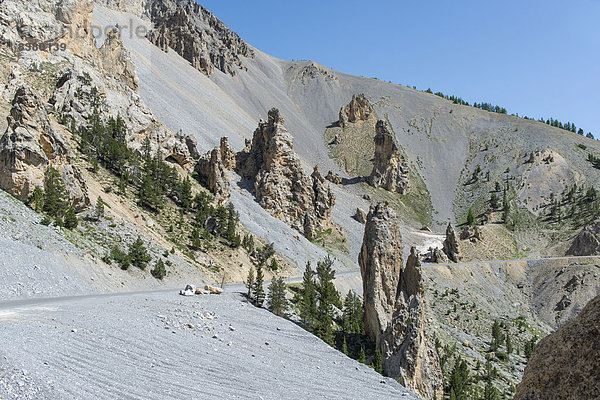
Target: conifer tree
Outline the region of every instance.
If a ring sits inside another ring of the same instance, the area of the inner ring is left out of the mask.
[[[285,283],[281,277],[275,277],[271,282],[269,286],[269,291],[267,300],[267,304],[269,311],[278,316],[283,317],[285,316],[287,309],[287,303],[285,293]]]
[[[79,222],[76,216],[74,208],[71,206],[69,206],[65,214],[64,220],[64,224],[65,228],[70,229],[74,229],[78,226],[78,222]]]
[[[317,283],[316,287],[318,304],[316,318],[315,334],[327,343],[333,346],[333,330],[334,306],[340,305],[339,295],[333,283],[335,276],[335,272],[332,267],[334,261],[328,256],[323,260],[318,262],[316,270],[317,278]]]
[[[511,354],[513,351],[513,347],[509,332],[506,332],[506,349],[508,354]]]
[[[132,243],[129,248],[129,257],[131,264],[143,270],[147,267],[148,262],[150,262],[152,258],[148,253],[146,248],[141,238],[139,235],[135,242]]]
[[[40,212],[43,210],[44,206],[44,194],[42,190],[39,186],[36,186],[33,192],[29,202],[31,206],[35,211]]]
[[[469,226],[473,226],[475,223],[475,217],[472,208],[469,208],[467,216],[467,223]]]
[[[249,271],[245,285],[248,291],[247,294],[248,299],[252,299],[253,290],[255,281],[254,271],[254,267],[252,266],[251,266]]]
[[[359,356],[357,360],[359,362],[365,364],[366,362],[366,356],[364,350],[364,349],[361,344],[361,346]]]
[[[317,306],[315,278],[315,272],[312,270],[310,260],[306,265],[303,277],[303,290],[300,305],[300,316],[302,323],[308,331],[313,331],[316,314]]]
[[[263,272],[262,265],[258,264],[256,272],[256,280],[255,278],[253,293],[254,305],[258,307],[262,307],[265,299],[265,294],[263,285],[264,277]]]
[[[344,335],[342,347],[341,352],[347,356],[348,356],[348,352],[346,336]]]
[[[104,205],[104,203],[101,197],[99,196],[96,202],[96,206],[94,212],[94,219],[97,221],[104,217],[105,210]]]
[[[152,276],[159,280],[162,280],[166,275],[166,270],[165,265],[161,258],[160,257],[151,272]]]
[[[381,353],[379,349],[378,348],[375,352],[374,357],[372,364],[373,369],[377,372],[381,374],[382,372],[382,357]]]
[[[54,167],[48,167],[45,173],[44,182],[44,192],[43,211],[47,213],[50,216],[56,219],[58,224],[62,226],[62,218],[68,205],[68,196],[66,190],[63,185],[59,172]]]

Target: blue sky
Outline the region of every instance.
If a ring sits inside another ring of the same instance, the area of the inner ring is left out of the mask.
[[[343,72],[380,79],[459,96],[471,103],[484,101],[506,107],[508,112],[533,117],[552,117],[564,122],[570,121],[600,137],[600,0],[542,1],[424,1],[382,0],[378,1],[332,0],[279,1],[263,0],[198,0],[252,45],[269,54],[284,59],[309,59]]]

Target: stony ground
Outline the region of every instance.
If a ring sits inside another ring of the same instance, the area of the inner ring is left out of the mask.
[[[381,376],[368,367],[345,356],[291,322],[248,304],[238,292],[239,287],[234,286],[221,296],[182,297],[173,291],[93,296],[0,303],[0,399],[65,399],[88,398],[104,399],[221,398],[274,399],[289,398],[321,398],[325,399],[356,398],[416,398],[395,381]]]

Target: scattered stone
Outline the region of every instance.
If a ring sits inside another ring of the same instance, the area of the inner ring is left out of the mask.
[[[195,294],[198,295],[203,295],[206,293],[201,289],[203,288],[198,287],[197,289],[196,287]]]
[[[187,296],[194,296],[195,294],[196,289],[195,286],[191,285],[187,284],[189,285],[186,285],[185,289],[181,290],[179,293],[180,295]]]

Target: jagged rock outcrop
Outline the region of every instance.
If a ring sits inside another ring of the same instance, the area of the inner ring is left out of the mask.
[[[345,127],[349,123],[354,123],[358,121],[366,121],[369,117],[374,111],[369,101],[364,94],[353,95],[352,99],[346,107],[342,107],[339,112],[339,117],[338,126]]]
[[[118,30],[112,29],[107,32],[106,40],[100,49],[101,60],[103,70],[106,76],[121,81],[134,91],[138,89],[139,85],[139,79],[137,75],[136,69],[129,52],[125,48]]]
[[[219,148],[216,148],[207,153],[201,158],[197,162],[195,169],[199,176],[201,181],[205,184],[214,195],[216,201],[220,204],[224,204],[229,200],[230,194],[230,186],[226,176],[225,169],[221,160],[221,156]]]
[[[72,163],[73,155],[63,137],[52,127],[43,103],[31,88],[22,85],[16,92],[8,119],[8,127],[0,142],[0,187],[9,193],[23,201],[27,201],[36,186],[44,187],[44,173],[49,166],[56,168],[60,174],[73,206],[79,211],[84,209],[90,204],[87,192],[87,187],[79,171]]]
[[[460,250],[458,238],[456,232],[451,224],[449,223],[446,230],[446,235],[445,239],[443,243],[443,251],[451,262],[458,262],[460,258],[459,256]]]
[[[369,184],[374,187],[381,187],[389,191],[404,194],[409,182],[408,166],[398,149],[395,143],[393,135],[390,131],[387,122],[379,120],[376,125],[374,165],[373,169],[368,179]]]
[[[232,147],[229,145],[227,136],[220,139],[220,148],[221,160],[225,169],[232,171],[235,171],[236,167],[236,154]]]
[[[342,177],[335,173],[330,170],[327,174],[325,178],[327,180],[337,185],[339,185],[343,183],[343,181]]]
[[[566,255],[581,256],[596,255],[600,254],[600,220],[596,220],[584,227],[576,236],[566,254]]]
[[[244,69],[241,57],[254,58],[254,52],[251,47],[210,12],[192,0],[149,0],[148,9],[154,28],[148,33],[148,39],[154,44],[166,52],[171,48],[185,59],[190,62],[192,66],[209,77],[216,69],[233,76],[240,69]]]
[[[365,331],[376,343],[376,348],[380,350],[383,358],[383,371],[385,375],[400,379],[406,385],[429,400],[442,395],[442,378],[436,353],[425,329],[425,310],[424,283],[418,254],[413,246],[407,261],[406,268],[402,270],[402,238],[399,228],[399,218],[385,202],[371,207],[368,215],[359,260],[363,282],[364,315]]]
[[[567,322],[556,331],[543,339],[535,345],[532,355],[525,369],[521,383],[516,387],[515,400],[545,400],[596,399],[600,398],[600,296],[597,296],[588,303],[578,316]]]
[[[402,236],[400,230],[398,218],[395,212],[385,203],[380,203],[371,207],[367,217],[361,250],[359,256],[359,262],[363,284],[363,296],[365,307],[364,319],[365,331],[376,343],[377,349],[382,347],[382,336],[389,326],[394,311],[398,286],[398,281],[403,262]]]
[[[419,255],[413,246],[405,267],[401,272],[397,291],[396,304],[391,323],[384,335],[382,354],[383,358],[383,370],[386,375],[399,378],[406,385],[428,399],[442,398],[442,375],[434,345],[425,330],[425,313],[426,305],[424,291],[424,282]]]
[[[261,121],[253,136],[252,142],[247,144],[245,149],[236,154],[237,171],[242,177],[254,181],[254,193],[259,203],[274,216],[284,221],[310,239],[314,238],[318,231],[326,229],[331,223],[330,218],[335,199],[331,190],[317,168],[310,177],[304,173],[299,159],[293,149],[291,136],[284,126],[284,121],[277,109],[270,109],[267,122]]]
[[[357,208],[355,213],[353,216],[354,219],[358,222],[362,224],[366,224],[367,218],[367,214],[363,209],[359,208]]]

